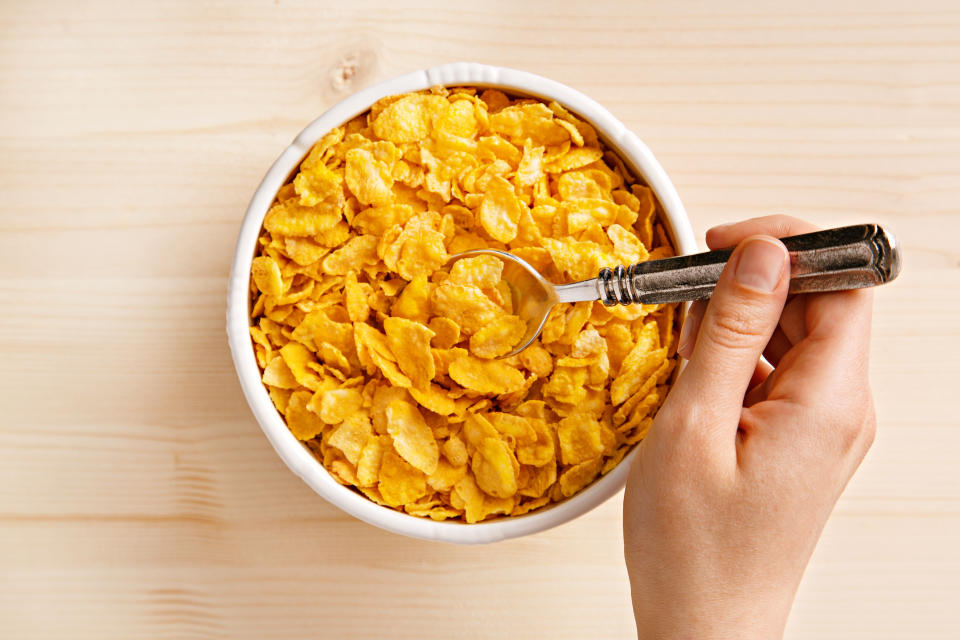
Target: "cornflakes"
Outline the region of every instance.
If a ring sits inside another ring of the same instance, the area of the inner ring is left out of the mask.
[[[469,344],[471,352],[481,358],[496,358],[509,352],[520,342],[526,331],[526,323],[519,317],[515,315],[501,315],[489,324],[480,329],[470,337]]]
[[[435,376],[435,365],[430,349],[430,340],[435,335],[432,330],[420,323],[403,318],[390,317],[383,320],[383,324],[387,338],[387,344],[395,358],[401,371],[410,378],[413,387],[420,389],[427,388],[430,382]]]
[[[388,433],[393,437],[393,446],[404,460],[426,474],[433,474],[436,470],[439,458],[439,447],[430,428],[418,410],[412,405],[401,400],[393,401],[387,408],[386,416],[388,423]]]
[[[515,253],[558,284],[593,277],[601,268],[673,255],[652,190],[634,180],[620,159],[605,150],[592,127],[558,104],[511,98],[499,90],[458,88],[387,97],[316,143],[266,214],[251,272],[251,339],[265,388],[290,429],[339,482],[384,505],[417,517],[473,523],[498,516],[521,516],[572,496],[615,467],[646,434],[667,392],[676,360],[675,304],[610,307],[588,302],[554,307],[539,338],[517,356],[507,357],[527,332],[498,258],[484,254],[449,262],[450,256],[474,249],[491,248]]]
[[[504,394],[518,389],[524,385],[524,375],[520,370],[500,360],[485,360],[465,355],[450,363],[448,372],[450,377],[465,388],[486,394]]]

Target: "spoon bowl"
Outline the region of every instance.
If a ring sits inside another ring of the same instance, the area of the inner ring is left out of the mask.
[[[462,258],[484,255],[496,256],[503,262],[502,278],[510,287],[513,308],[515,313],[526,323],[526,332],[514,350],[500,357],[504,358],[519,354],[540,334],[552,308],[561,301],[558,295],[556,286],[544,278],[532,265],[515,255],[494,249],[476,249],[451,256],[448,265]]]

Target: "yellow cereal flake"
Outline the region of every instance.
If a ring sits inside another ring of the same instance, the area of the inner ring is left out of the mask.
[[[328,230],[335,226],[342,218],[342,211],[340,206],[335,203],[324,202],[314,207],[307,207],[291,200],[274,204],[267,214],[264,221],[264,227],[268,232],[277,236],[294,236],[298,237],[313,236]]]
[[[433,473],[437,467],[439,456],[439,447],[430,428],[426,423],[421,413],[410,403],[400,400],[396,400],[387,407],[386,412],[388,433],[393,437],[393,446],[403,459],[411,465],[428,475]]]
[[[460,328],[458,324],[451,319],[439,316],[430,319],[428,325],[429,329],[435,333],[431,341],[431,346],[440,349],[448,349],[457,344],[460,340]]]
[[[569,143],[569,133],[555,122],[553,115],[547,106],[540,103],[528,103],[503,108],[489,118],[491,130],[495,133],[502,135],[515,144],[521,145],[528,139],[534,144],[545,146],[561,144],[565,142]]]
[[[415,214],[412,206],[408,204],[393,204],[385,206],[368,208],[358,213],[350,224],[362,234],[367,234],[382,237],[392,227],[396,225],[403,225]]]
[[[643,386],[649,376],[660,367],[667,356],[667,349],[649,346],[660,342],[656,322],[649,322],[637,343],[622,363],[618,374],[611,384],[611,400],[614,405],[619,405]]]
[[[520,370],[500,360],[485,360],[466,355],[450,363],[449,368],[449,376],[456,382],[464,387],[481,393],[496,394],[502,394],[509,393],[522,387],[524,383],[524,376]]]
[[[392,165],[377,160],[368,149],[356,148],[346,152],[345,179],[347,186],[360,203],[373,206],[384,206],[390,204],[394,199],[394,194],[391,188],[393,186]]]
[[[565,497],[569,497],[578,492],[595,479],[599,473],[603,460],[599,457],[570,467],[559,476],[559,485],[561,494]]]
[[[455,412],[456,408],[454,400],[443,387],[432,383],[423,388],[414,385],[408,389],[410,394],[422,407],[440,415],[446,416]]]
[[[329,424],[337,424],[359,411],[363,403],[363,399],[359,391],[353,388],[342,388],[316,392],[315,397],[319,397],[319,406],[317,412],[323,421]],[[355,459],[350,461],[355,463]]]
[[[364,413],[353,413],[332,430],[326,441],[329,446],[335,447],[341,451],[346,459],[353,465],[358,465],[363,450],[369,438],[373,436],[370,418]]]
[[[465,511],[464,518],[467,523],[478,522],[492,515],[509,513],[513,509],[514,500],[510,498],[495,498],[484,493],[479,487],[473,476],[468,474],[456,483],[451,493],[451,502],[455,507],[458,502]]]
[[[461,258],[456,261],[450,270],[449,278],[445,281],[450,284],[471,285],[484,289],[491,289],[497,286],[502,280],[503,262],[498,257],[490,255],[480,255]]]
[[[400,370],[411,380],[412,386],[421,389],[426,389],[430,381],[435,375],[435,365],[430,349],[430,340],[436,334],[427,327],[417,322],[403,318],[392,317],[384,319],[384,328],[386,332],[387,344],[390,350],[395,357]]]
[[[558,430],[562,463],[566,465],[575,465],[595,458],[602,454],[604,448],[602,438],[600,422],[578,414],[574,414],[559,421]]]
[[[527,207],[517,196],[512,185],[501,177],[495,175],[489,182],[480,206],[479,221],[484,230],[494,239],[504,243],[509,242],[516,237],[521,211]]]
[[[369,298],[372,293],[372,289],[369,284],[359,282],[355,271],[351,271],[346,274],[344,285],[344,304],[351,322],[365,322],[369,316],[370,312]]]
[[[529,418],[528,422],[534,430],[537,440],[532,443],[518,443],[516,451],[518,461],[524,464],[539,466],[546,464],[555,459],[556,452],[553,427],[549,426],[544,420],[536,418]]]
[[[346,355],[354,351],[353,327],[350,323],[335,321],[328,315],[327,311],[321,309],[307,314],[293,331],[290,337],[294,340],[298,341],[310,348],[316,348],[317,343],[328,342]]]
[[[300,204],[307,206],[313,206],[331,197],[339,196],[343,176],[322,164],[317,163],[308,168],[301,167],[300,171],[293,182],[295,190],[299,197]]]
[[[318,416],[307,408],[308,404],[312,397],[311,393],[304,391],[295,391],[290,397],[287,404],[285,415],[286,422],[294,436],[301,440],[309,440],[322,433],[326,425]]]
[[[542,390],[544,396],[561,403],[576,405],[583,401],[586,396],[586,385],[589,373],[586,367],[573,367],[557,366]]]
[[[430,311],[430,297],[436,285],[428,280],[426,275],[420,275],[413,278],[402,290],[393,307],[391,312],[394,317],[406,318],[424,324],[429,321]]]
[[[319,246],[328,249],[337,247],[347,240],[350,236],[350,226],[345,221],[341,220],[329,228],[318,232],[312,236],[313,241]]]
[[[575,169],[589,165],[600,159],[603,155],[602,150],[592,147],[574,147],[561,156],[546,164],[544,168],[547,173],[558,173]]]
[[[261,256],[253,259],[251,270],[251,275],[259,290],[270,296],[279,297],[283,292],[283,283],[279,267],[277,263],[273,258],[265,256]]]
[[[426,225],[421,225],[410,228],[402,245],[396,265],[397,272],[405,279],[412,280],[419,276],[426,276],[433,273],[447,261],[448,255],[445,246],[445,238],[441,232]]]
[[[518,491],[519,495],[535,498],[543,497],[555,485],[557,478],[557,465],[556,461],[551,459],[550,461],[540,466],[526,466],[521,467],[521,471],[526,470],[527,478],[525,484]]]
[[[414,502],[427,494],[426,474],[409,464],[394,450],[390,449],[384,452],[381,462],[378,479],[378,490],[385,504],[393,507],[397,507]]]
[[[514,448],[518,445],[535,444],[538,439],[537,433],[529,420],[526,418],[508,413],[493,412],[486,415],[488,420],[499,433]]]
[[[503,310],[496,304],[478,287],[471,285],[463,285],[451,284],[445,282],[436,288],[430,298],[431,308],[434,314],[450,319],[460,327],[462,333],[469,336],[491,322],[498,316],[503,314]]]
[[[535,146],[525,143],[522,157],[518,165],[515,177],[516,184],[521,187],[530,187],[537,183],[542,177],[544,173],[542,161],[545,149],[543,146]]]
[[[627,265],[639,263],[647,260],[649,255],[646,249],[637,236],[618,224],[612,224],[607,230],[607,234],[614,246],[617,257],[623,263]]]
[[[262,378],[263,383],[267,385],[284,389],[296,389],[300,386],[291,370],[287,365],[283,358],[277,354],[268,364],[264,371]]]
[[[466,465],[469,459],[466,447],[463,441],[457,435],[453,435],[444,442],[441,448],[443,454],[452,466],[461,466]]]
[[[329,247],[319,244],[311,238],[302,238],[290,236],[285,238],[284,243],[284,248],[287,255],[300,266],[306,266],[314,264],[325,256],[330,251]]]
[[[466,464],[454,465],[449,462],[445,459],[440,459],[435,471],[427,477],[427,483],[433,491],[445,492],[449,492],[454,486],[458,482],[468,473],[468,468]]]
[[[449,107],[447,101],[441,96],[425,94],[412,94],[403,97],[386,107],[372,123],[373,133],[380,138],[397,144],[415,142],[424,138],[430,133],[433,119],[439,113]]]
[[[518,464],[506,444],[498,438],[487,438],[480,440],[471,462],[471,468],[474,474],[478,486],[488,495],[501,498],[513,496],[517,490],[517,480],[516,471]]]
[[[471,336],[469,343],[471,352],[475,355],[482,358],[496,358],[509,352],[520,342],[526,331],[526,324],[520,317],[513,315],[504,315],[498,317],[489,324],[481,328]]]
[[[370,411],[373,425],[376,433],[383,435],[388,433],[387,425],[386,408],[396,400],[410,401],[410,396],[405,389],[391,386],[381,383],[375,390]]]
[[[359,487],[371,487],[378,483],[381,462],[384,452],[390,449],[392,441],[390,437],[373,434],[368,437],[361,450],[357,463],[357,469],[356,473]]]
[[[303,345],[297,342],[289,342],[280,349],[280,354],[289,369],[292,373],[298,384],[311,389],[315,388],[319,382],[317,375],[308,368],[307,364],[315,361],[313,354]]]
[[[363,266],[376,264],[379,260],[376,249],[378,240],[375,236],[367,235],[360,235],[352,238],[342,247],[328,255],[323,261],[323,268],[327,274],[344,275]]]
[[[548,504],[550,500],[549,496],[542,496],[522,503],[518,503],[510,513],[511,516],[521,516],[540,508]]]

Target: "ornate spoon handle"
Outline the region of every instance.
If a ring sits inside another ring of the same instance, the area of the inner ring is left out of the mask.
[[[860,288],[880,285],[896,278],[901,268],[900,250],[893,236],[876,224],[864,224],[814,232],[781,239],[791,256],[790,293],[818,292]],[[732,250],[726,249],[639,263],[629,267],[603,268],[596,279],[596,289],[599,298],[605,305],[652,304],[699,300],[709,298]]]

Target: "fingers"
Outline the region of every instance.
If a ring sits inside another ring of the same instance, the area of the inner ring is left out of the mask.
[[[781,327],[778,326],[775,330],[763,352],[764,358],[771,364],[776,367],[788,351],[793,347],[793,343],[786,337]]]
[[[749,389],[745,396],[743,404],[744,407],[749,407],[766,399],[768,386],[767,382],[775,369],[771,365],[763,360],[758,362],[757,367],[751,379]]]
[[[791,365],[790,377],[799,383],[790,387],[794,401],[816,404],[826,395],[835,395],[846,388],[867,386],[869,347],[872,317],[872,291],[861,289],[807,295],[806,312],[807,334],[801,345],[802,351]]]
[[[781,315],[780,321],[763,353],[768,362],[776,366],[789,349],[799,342],[806,336],[805,311],[807,296],[801,295],[788,300]],[[691,305],[681,331],[678,352],[682,357],[689,359],[695,345],[698,331],[706,306],[706,301],[697,301]]]
[[[755,218],[740,222],[714,227],[708,230],[706,234],[706,243],[711,250],[726,248],[736,245],[746,238],[753,235],[767,235],[778,238],[806,233],[818,230],[817,226],[803,220],[783,215],[775,215]]]
[[[748,388],[752,389],[757,386],[763,384],[764,382],[774,369],[765,359],[760,359],[757,364],[748,386]]]
[[[733,253],[721,276],[701,321],[689,363],[670,396],[674,401],[696,407],[695,414],[735,434],[744,397],[762,353],[777,325],[788,290],[788,254],[782,243],[768,236],[754,236],[743,241]]]
[[[683,358],[688,359],[693,351],[702,318],[707,306],[707,301],[703,300],[699,300],[692,303],[689,309],[680,334],[678,352]]]
[[[780,327],[784,334],[791,344],[798,344],[807,334],[807,327],[806,306],[810,295],[804,294],[800,294],[788,299],[781,317],[780,323]]]

